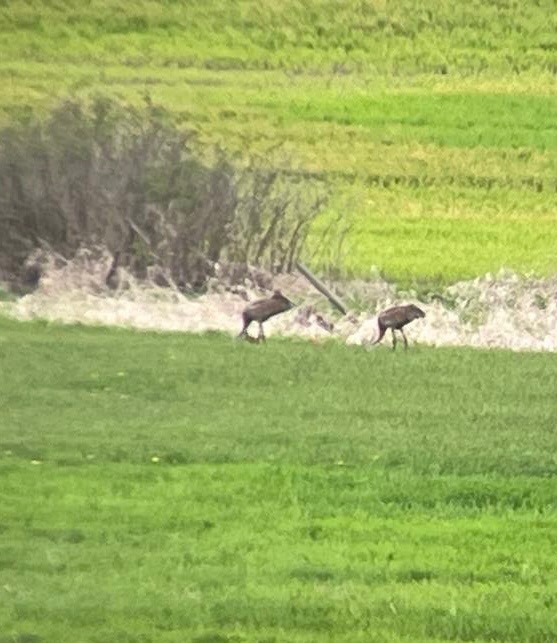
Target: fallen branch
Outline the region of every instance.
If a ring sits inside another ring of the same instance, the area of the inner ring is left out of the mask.
[[[303,276],[305,276],[311,284],[329,300],[332,305],[340,311],[343,315],[347,315],[347,310],[343,303],[317,278],[313,275],[305,265],[300,262],[296,262],[296,266]]]
[[[131,229],[150,247],[151,247],[151,243],[149,238],[130,217],[126,217],[126,221],[127,221]]]

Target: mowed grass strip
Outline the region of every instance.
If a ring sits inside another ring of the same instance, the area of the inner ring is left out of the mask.
[[[287,93],[277,94],[271,102],[254,100],[253,104],[278,112],[288,121],[329,122],[350,126],[356,126],[376,132],[376,139],[390,144],[409,141],[440,146],[471,148],[479,146],[543,149],[554,149],[557,145],[557,129],[555,125],[557,107],[551,96],[474,93],[429,93],[421,91],[376,92],[365,86],[347,94],[344,90],[314,93],[309,90],[304,97]]]
[[[405,353],[382,348],[374,351],[275,339],[262,346],[247,345],[220,334],[200,335],[164,334],[0,320],[0,507],[0,640],[89,641],[309,641],[554,640],[557,636],[554,536],[557,525],[557,454],[554,437],[557,364],[554,355],[414,348]]]

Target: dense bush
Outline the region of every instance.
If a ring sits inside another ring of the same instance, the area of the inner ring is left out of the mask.
[[[105,245],[140,278],[150,265],[159,265],[163,273],[183,288],[200,288],[214,272],[217,261],[252,263],[275,272],[289,269],[303,245],[310,222],[324,204],[325,194],[320,182],[284,175],[256,161],[236,167],[217,149],[200,155],[193,130],[175,127],[165,112],[147,100],[145,108],[138,111],[99,97],[89,107],[73,101],[63,103],[42,121],[33,117],[0,131],[0,271],[13,279],[21,279],[26,258],[36,246],[46,246],[68,258],[82,246]]]

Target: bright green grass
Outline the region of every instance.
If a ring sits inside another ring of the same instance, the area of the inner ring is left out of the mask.
[[[557,452],[554,438],[557,365],[554,355],[420,348],[398,353],[382,348],[372,352],[330,344],[318,347],[298,341],[270,340],[266,346],[245,345],[220,334],[201,336],[147,333],[0,320],[0,507],[0,641],[347,641],[551,641],[557,637],[555,531],[557,527]]]
[[[0,123],[23,118],[33,109],[44,112],[63,97],[91,98],[101,92],[138,105],[146,93],[170,110],[182,124],[196,128],[201,143],[217,143],[240,158],[258,155],[283,168],[314,172],[335,183],[333,205],[317,224],[305,259],[317,268],[332,266],[337,271],[365,276],[373,265],[392,279],[449,282],[506,266],[521,272],[552,273],[556,268],[551,249],[556,242],[557,144],[555,77],[557,66],[556,16],[553,3],[463,2],[437,1],[426,4],[405,0],[397,3],[317,0],[181,2],[104,0],[31,3],[19,0],[0,5]],[[333,245],[317,254],[316,234],[347,209],[357,222],[347,236],[348,252],[338,253]],[[403,191],[388,187],[392,176],[429,188]],[[359,201],[354,201],[354,177],[368,187],[358,190]],[[421,222],[408,226],[419,210]],[[493,193],[487,188],[494,179],[498,183]]]
[[[312,132],[320,132],[319,139],[328,132],[342,145],[349,138],[353,147],[361,137],[366,145],[381,145],[388,159],[402,146],[410,145],[417,151],[428,145],[430,155],[437,148],[437,154],[466,154],[461,149],[485,148],[490,165],[479,155],[471,172],[484,173],[493,168],[492,150],[502,148],[507,152],[499,157],[508,163],[519,153],[523,172],[532,158],[547,151],[552,164],[545,170],[555,171],[555,150],[557,146],[557,108],[549,86],[543,80],[537,93],[532,89],[515,93],[510,79],[504,92],[501,86],[480,89],[450,80],[433,82],[425,76],[411,83],[401,84],[388,77],[379,79],[364,75],[345,77],[293,77],[279,71],[217,71],[163,68],[144,66],[134,69],[113,65],[95,66],[90,64],[61,66],[53,63],[1,62],[0,73],[4,87],[0,108],[13,117],[27,104],[33,106],[52,102],[57,96],[71,94],[86,97],[101,91],[135,103],[141,102],[145,92],[172,112],[209,132],[209,122],[214,137],[233,136],[235,144],[240,133],[255,145],[257,136],[270,138],[275,145],[279,130],[287,140],[304,132],[309,139]],[[339,166],[349,170],[349,162]],[[374,169],[372,158],[367,163]]]
[[[557,194],[546,194],[542,200],[537,193],[525,194],[516,190],[493,189],[481,194],[475,189],[429,188],[411,189],[407,188],[371,189],[356,185],[319,217],[312,229],[307,251],[313,266],[327,271],[342,266],[345,271],[355,276],[375,276],[378,272],[402,286],[408,286],[417,281],[429,287],[446,285],[460,279],[472,279],[479,274],[498,271],[503,267],[519,272],[545,275],[557,272],[557,260],[555,256]]]
[[[343,91],[312,94],[308,92],[302,97],[283,92],[271,101],[261,101],[261,106],[279,113],[286,122],[330,122],[344,125],[361,127],[374,132],[377,140],[391,144],[409,143],[428,144],[444,147],[526,147],[534,149],[549,149],[557,147],[557,103],[553,96],[520,96],[480,93],[455,95],[420,91],[413,93],[376,93],[367,88],[348,95]]]

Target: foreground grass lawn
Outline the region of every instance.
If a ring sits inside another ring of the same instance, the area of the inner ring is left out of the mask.
[[[274,339],[265,346],[246,345],[219,334],[196,336],[0,321],[0,641],[418,641],[449,640],[554,641],[557,637],[556,531],[557,527],[556,360],[554,355],[415,348],[404,355],[383,348],[373,351]]]

